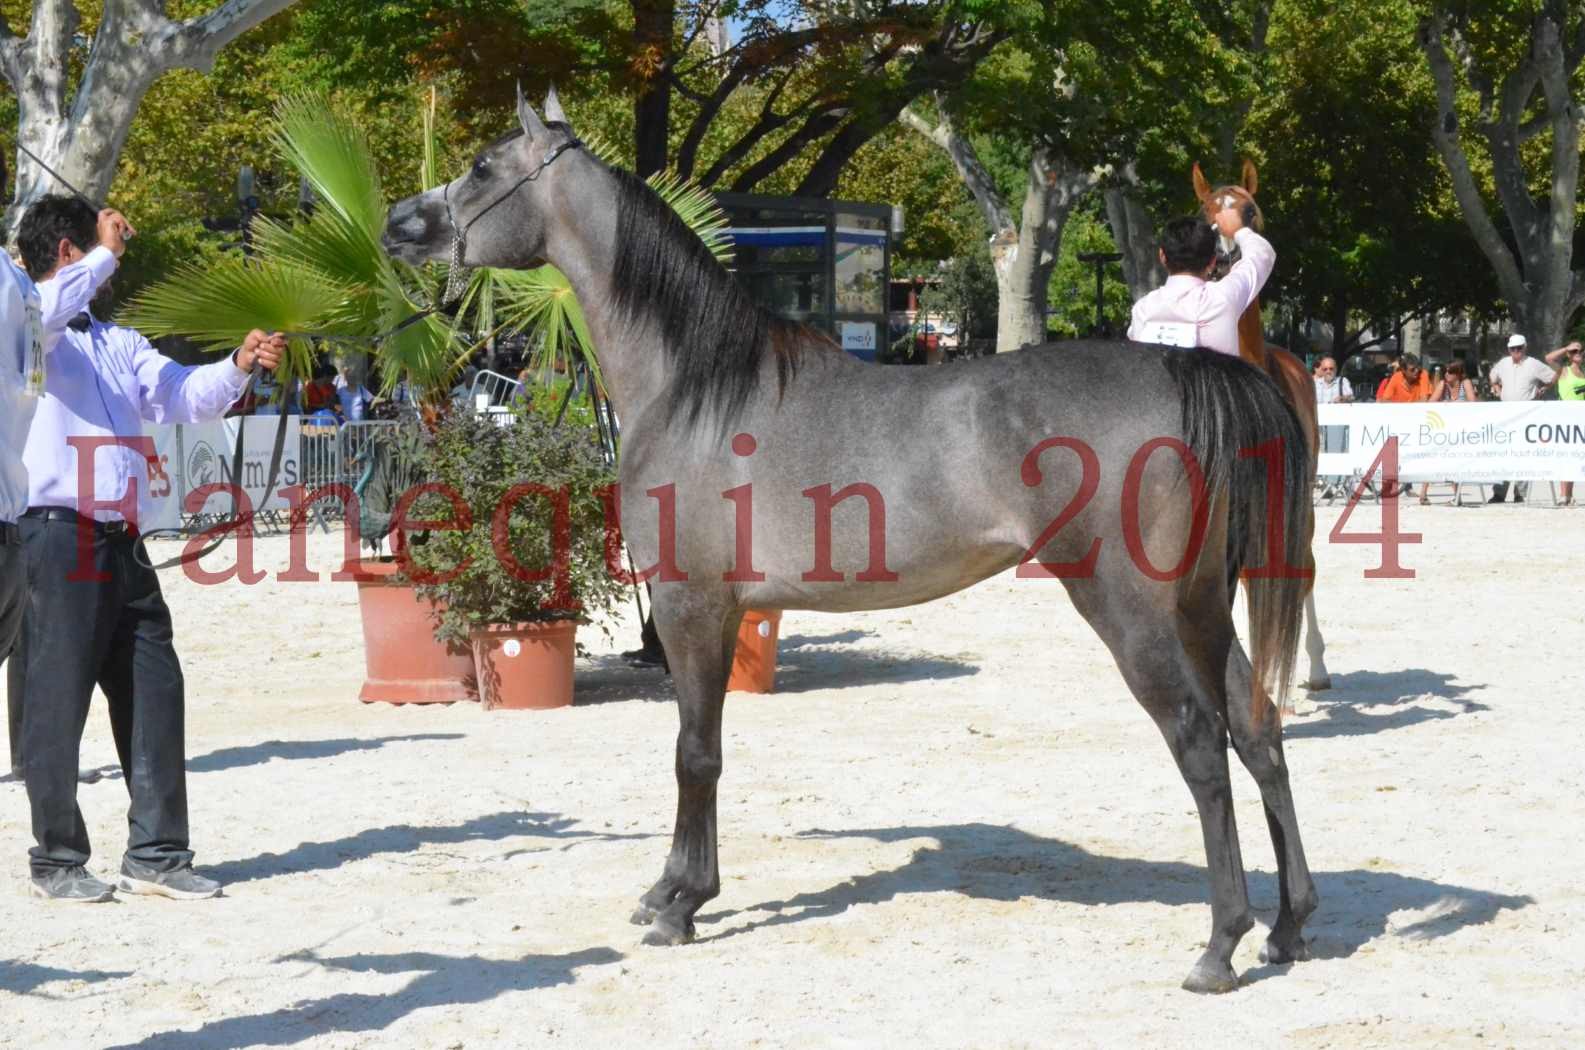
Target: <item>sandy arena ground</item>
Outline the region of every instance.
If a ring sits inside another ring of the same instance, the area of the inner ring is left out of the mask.
[[[659,675],[626,669],[613,654],[637,641],[629,622],[580,664],[577,707],[543,714],[360,705],[361,635],[352,586],[328,583],[199,588],[176,573],[164,576],[188,679],[191,816],[200,869],[226,882],[224,899],[186,904],[137,897],[99,906],[51,905],[25,897],[26,798],[19,784],[0,784],[0,1045],[23,1047],[860,1047],[1585,1046],[1585,885],[1581,557],[1585,513],[1514,507],[1419,507],[1406,500],[1404,525],[1425,535],[1402,555],[1414,581],[1364,581],[1375,547],[1322,545],[1320,598],[1338,687],[1288,726],[1288,756],[1321,908],[1309,924],[1316,960],[1289,968],[1258,964],[1263,924],[1246,936],[1234,960],[1246,983],[1234,994],[1205,1000],[1177,990],[1209,931],[1201,836],[1188,790],[1100,644],[1054,583],[1001,577],[931,606],[854,616],[787,615],[778,694],[729,696],[721,817],[723,893],[700,912],[700,942],[682,949],[645,949],[626,917],[663,862],[674,810],[672,693]],[[1234,784],[1253,901],[1263,923],[1275,915],[1274,863],[1254,784],[1235,764]],[[114,772],[80,791],[101,874],[113,872],[124,836],[125,789]],[[82,765],[114,765],[103,706],[91,714]],[[329,572],[340,537],[314,536],[312,565]],[[285,542],[261,542],[263,565],[284,566]]]

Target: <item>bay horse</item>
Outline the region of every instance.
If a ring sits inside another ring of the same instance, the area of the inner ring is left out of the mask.
[[[393,205],[382,242],[396,259],[513,268],[555,264],[568,278],[581,306],[623,434],[618,509],[623,539],[653,581],[653,612],[678,692],[677,809],[670,856],[633,915],[647,945],[677,945],[693,939],[695,912],[720,891],[716,821],[724,691],[745,609],[846,611],[899,607],[942,597],[1017,565],[1028,575],[1057,578],[1113,655],[1127,685],[1159,729],[1197,805],[1210,874],[1211,932],[1183,987],[1221,993],[1238,985],[1229,959],[1253,923],[1232,804],[1227,741],[1258,783],[1278,863],[1281,904],[1262,957],[1281,963],[1306,957],[1302,926],[1318,902],[1302,849],[1277,713],[1268,696],[1293,673],[1310,542],[1303,431],[1267,376],[1229,356],[1100,339],[1042,346],[936,368],[877,367],[845,354],[825,335],[764,310],[642,180],[604,163],[581,145],[552,95],[543,120],[518,94],[518,129],[482,150],[462,178]],[[1297,569],[1250,582],[1250,662],[1235,634],[1231,600],[1241,571],[1280,562]]]
[[[1255,298],[1238,321],[1239,357],[1270,375],[1298,416],[1310,450],[1309,484],[1313,487],[1319,444],[1318,409],[1313,378],[1304,363],[1287,349],[1268,343],[1264,335],[1259,297]],[[1231,205],[1242,208],[1245,225],[1263,234],[1264,216],[1254,196],[1258,188],[1258,175],[1255,165],[1246,158],[1241,169],[1241,184],[1211,187],[1196,162],[1192,169],[1193,185],[1206,220],[1214,224],[1215,213]],[[1304,687],[1312,692],[1331,689],[1331,677],[1325,666],[1325,645],[1319,627],[1312,590],[1306,597],[1306,627],[1304,643],[1310,669]],[[1231,241],[1222,237],[1215,276],[1221,276],[1237,257],[1237,246]]]

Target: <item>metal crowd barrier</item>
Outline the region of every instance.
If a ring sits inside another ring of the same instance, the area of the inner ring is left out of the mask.
[[[523,389],[523,384],[512,377],[486,370],[482,370],[477,373],[469,393],[468,409],[475,412],[484,412],[494,408],[510,407]]]

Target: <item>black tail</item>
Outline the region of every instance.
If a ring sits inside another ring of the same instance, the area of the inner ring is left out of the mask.
[[[1267,696],[1281,698],[1291,685],[1303,621],[1303,604],[1312,582],[1313,510],[1308,489],[1310,458],[1308,442],[1297,416],[1269,376],[1233,356],[1202,350],[1166,352],[1164,362],[1179,385],[1186,442],[1198,457],[1213,499],[1226,492],[1228,511],[1228,597],[1245,571],[1253,678],[1252,711],[1257,720],[1262,717]],[[1280,474],[1278,486],[1268,486],[1267,475]]]

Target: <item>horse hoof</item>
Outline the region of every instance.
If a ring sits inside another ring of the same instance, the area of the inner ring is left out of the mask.
[[[1236,974],[1227,963],[1199,961],[1182,984],[1183,989],[1198,994],[1220,994],[1232,991],[1238,987],[1238,979]]]
[[[643,935],[642,944],[659,947],[679,946],[690,942],[694,935],[694,927],[690,921],[686,929],[678,929],[663,920],[653,923],[648,931]]]
[[[1268,938],[1258,955],[1262,963],[1278,965],[1307,961],[1311,958],[1308,943],[1301,937],[1289,942],[1280,943],[1273,938]]]
[[[1305,690],[1312,692],[1328,691],[1334,687],[1330,676],[1326,676],[1306,682],[1304,685]]]
[[[657,912],[641,904],[630,916],[630,923],[635,925],[646,926],[651,924]]]

